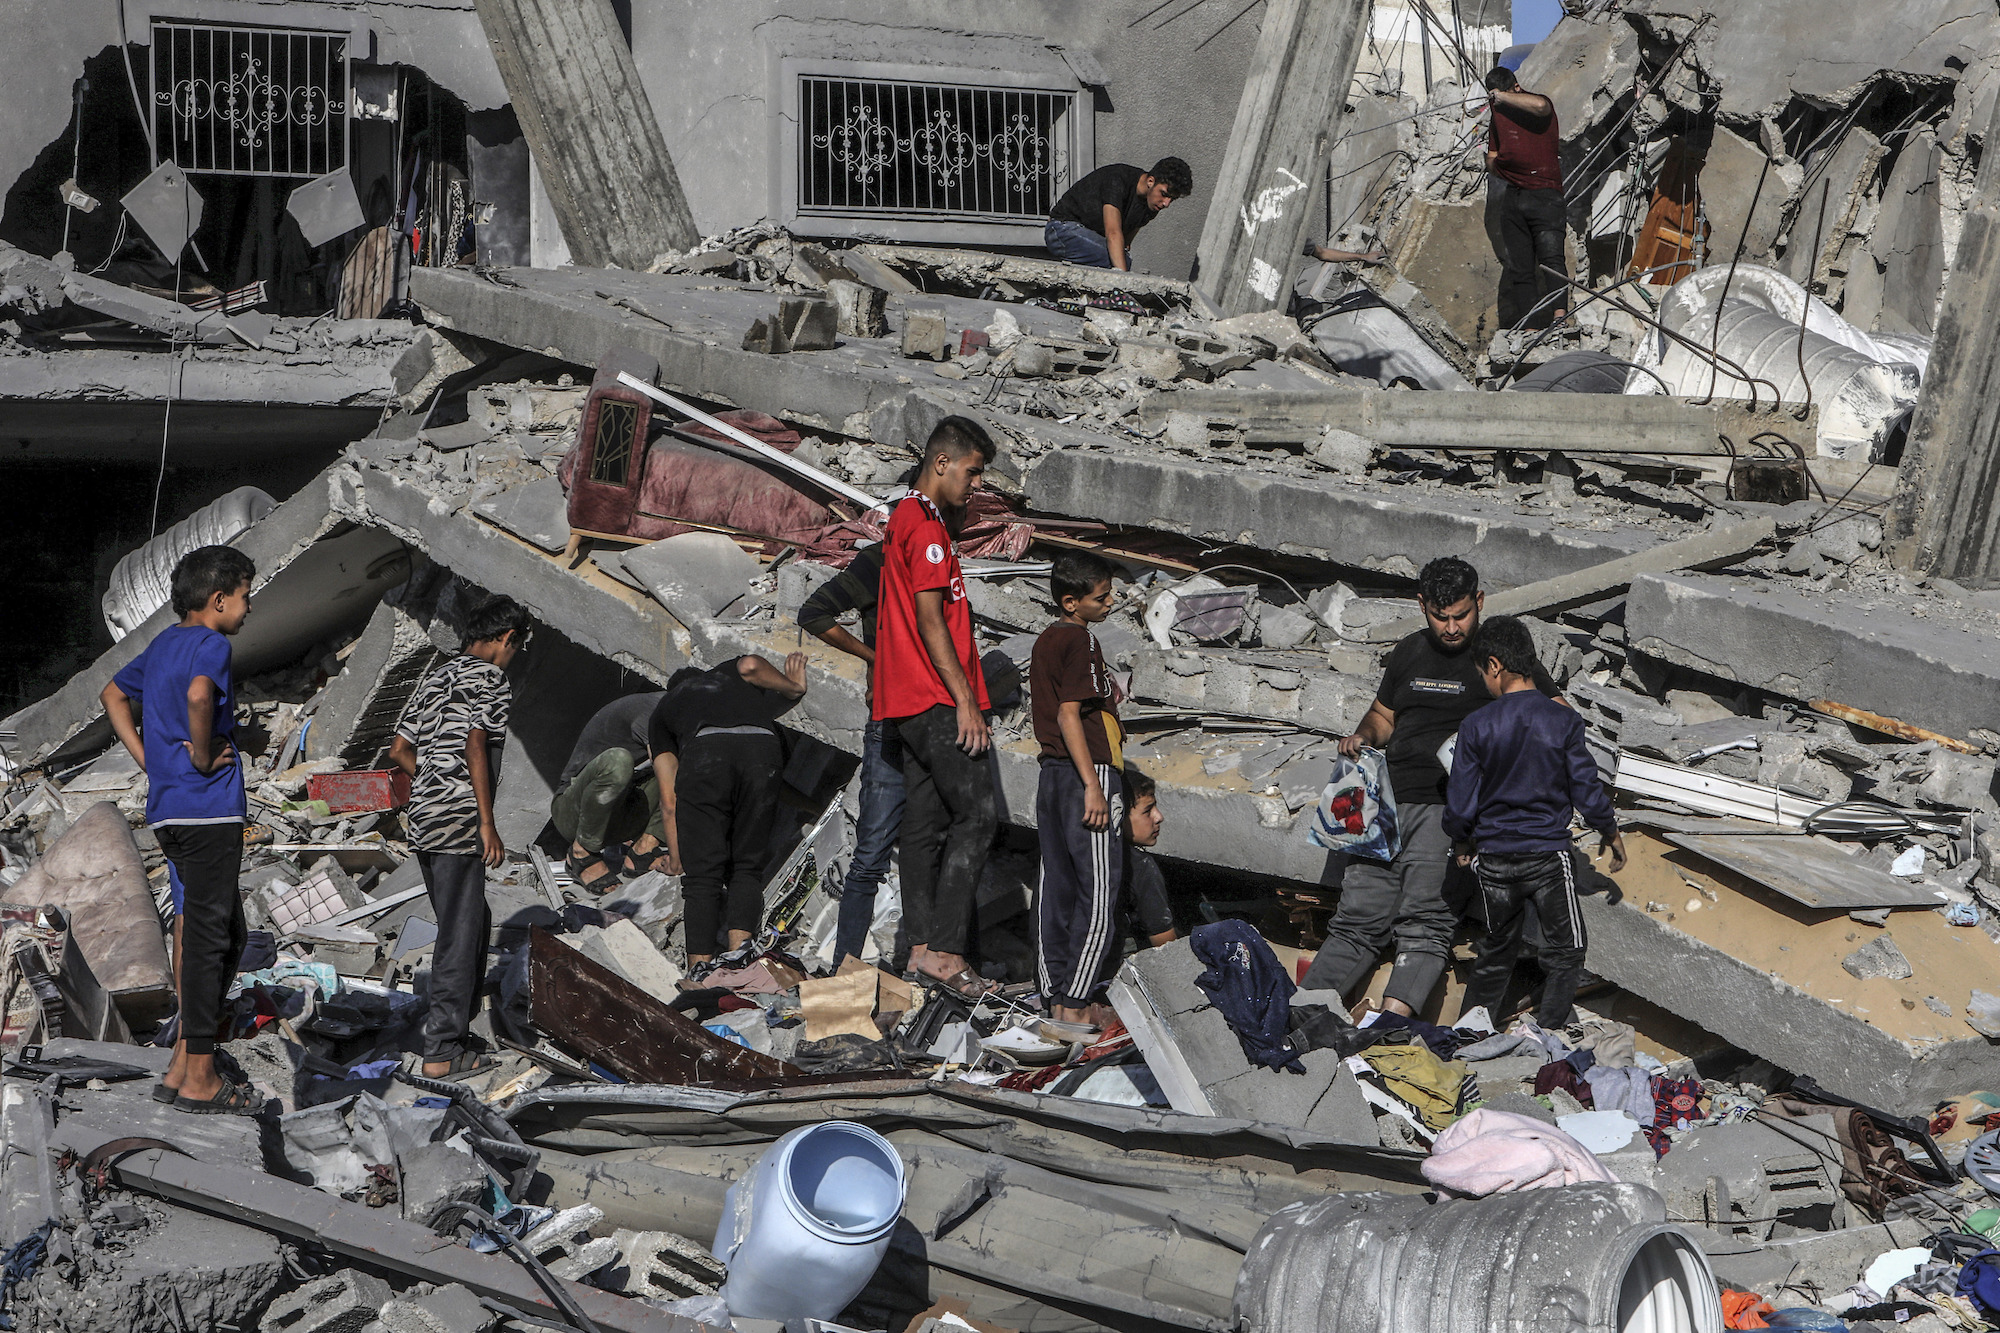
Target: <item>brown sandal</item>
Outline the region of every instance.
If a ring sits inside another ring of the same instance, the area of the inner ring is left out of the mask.
[[[967,965],[949,977],[939,978],[925,975],[925,981],[944,987],[960,998],[975,1001],[1000,989],[1000,983],[984,978]]]

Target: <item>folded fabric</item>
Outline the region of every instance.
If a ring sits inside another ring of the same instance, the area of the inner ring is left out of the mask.
[[[1630,1067],[1636,1062],[1636,1033],[1631,1026],[1602,1018],[1586,1018],[1564,1030],[1564,1037],[1571,1049],[1593,1051],[1598,1064],[1613,1067]]]
[[[1654,1126],[1656,1119],[1656,1099],[1653,1087],[1653,1077],[1645,1070],[1630,1066],[1618,1068],[1595,1065],[1582,1075],[1592,1090],[1592,1103],[1596,1110],[1623,1110],[1643,1127]]]
[[[1376,1013],[1371,1027],[1408,1030],[1442,1060],[1454,1060],[1461,1046],[1466,1043],[1466,1036],[1453,1029],[1430,1023],[1420,1019],[1383,1010]]]
[[[1477,1082],[1463,1062],[1443,1062],[1420,1044],[1398,1046],[1376,1046],[1355,1057],[1367,1064],[1383,1081],[1388,1090],[1411,1106],[1430,1130],[1440,1130],[1459,1118],[1480,1100]]]
[[[1473,1197],[1594,1182],[1613,1183],[1617,1178],[1587,1149],[1563,1131],[1529,1117],[1481,1107],[1440,1132],[1421,1173],[1437,1187]]]
[[[1594,1108],[1594,1093],[1590,1085],[1567,1060],[1557,1059],[1541,1067],[1535,1077],[1533,1090],[1536,1096],[1546,1096],[1552,1089],[1560,1088],[1569,1093],[1586,1108]]]
[[[1652,1080],[1655,1100],[1654,1125],[1677,1130],[1686,1130],[1702,1118],[1701,1101],[1703,1093],[1701,1083],[1697,1078],[1671,1079],[1657,1076]]]
[[[1207,967],[1194,981],[1239,1039],[1245,1056],[1254,1065],[1302,1074],[1306,1071],[1290,1038],[1290,998],[1297,988],[1269,945],[1253,927],[1239,920],[1229,919],[1197,927],[1189,940],[1193,953]]]
[[[1756,1293],[1739,1291],[1723,1290],[1720,1294],[1726,1329],[1735,1330],[1747,1330],[1767,1328],[1769,1324],[1760,1316],[1775,1313],[1773,1307]]]
[[[1539,1039],[1526,1033],[1506,1033],[1493,1035],[1460,1047],[1454,1057],[1464,1061],[1483,1061],[1521,1054],[1530,1054],[1540,1057],[1545,1056],[1545,1049]]]

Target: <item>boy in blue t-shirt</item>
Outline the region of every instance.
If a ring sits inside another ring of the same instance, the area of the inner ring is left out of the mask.
[[[215,1052],[222,1033],[222,1008],[248,935],[238,884],[246,806],[243,780],[234,745],[234,700],[229,641],[248,617],[254,564],[231,546],[201,546],[179,559],[171,577],[171,605],[181,621],[160,632],[102,691],[101,698],[114,732],[148,776],[146,816],[172,871],[176,910],[175,945],[180,1027],[172,1062],[153,1095],[180,1110],[200,1114],[256,1114],[264,1099],[246,1084],[228,1083],[215,1066]],[[143,711],[143,728],[135,721],[134,704]]]

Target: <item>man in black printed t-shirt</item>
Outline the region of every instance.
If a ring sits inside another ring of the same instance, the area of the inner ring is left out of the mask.
[[[1130,270],[1130,248],[1139,231],[1177,200],[1193,193],[1193,172],[1181,158],[1165,157],[1148,170],[1129,164],[1116,163],[1097,168],[1073,184],[1052,207],[1045,229],[1045,245],[1056,259],[1083,265],[1120,270]]]
[[[1341,752],[1351,757],[1365,746],[1383,749],[1396,802],[1402,846],[1391,863],[1351,857],[1345,869],[1338,906],[1326,939],[1301,984],[1350,994],[1373,970],[1385,945],[1395,940],[1395,964],[1384,996],[1384,1009],[1409,1016],[1421,1010],[1447,969],[1458,915],[1450,882],[1459,874],[1443,821],[1447,773],[1438,751],[1470,714],[1491,701],[1469,647],[1484,605],[1476,570],[1460,558],[1444,557],[1430,561],[1419,574],[1419,601],[1427,627],[1402,639],[1388,655],[1377,697],[1354,734],[1340,741]],[[1552,698],[1559,694],[1554,682],[1539,668],[1534,685]]]

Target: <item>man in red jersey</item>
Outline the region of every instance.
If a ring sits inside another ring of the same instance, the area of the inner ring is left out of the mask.
[[[879,590],[872,718],[893,723],[902,742],[906,798],[900,841],[900,870],[905,929],[910,945],[909,969],[972,999],[994,988],[965,959],[980,869],[987,858],[997,823],[986,685],[977,654],[962,571],[945,522],[945,512],[964,507],[995,455],[995,446],[979,423],[955,415],[938,423],[925,445],[913,492],[899,503],[890,519]]]
[[[1498,231],[1503,269],[1498,295],[1500,327],[1543,329],[1564,317],[1567,306],[1565,287],[1565,203],[1563,179],[1558,155],[1560,129],[1555,107],[1547,97],[1522,90],[1513,71],[1497,66],[1484,79],[1491,115],[1486,160],[1494,180],[1487,205],[1500,211]]]

